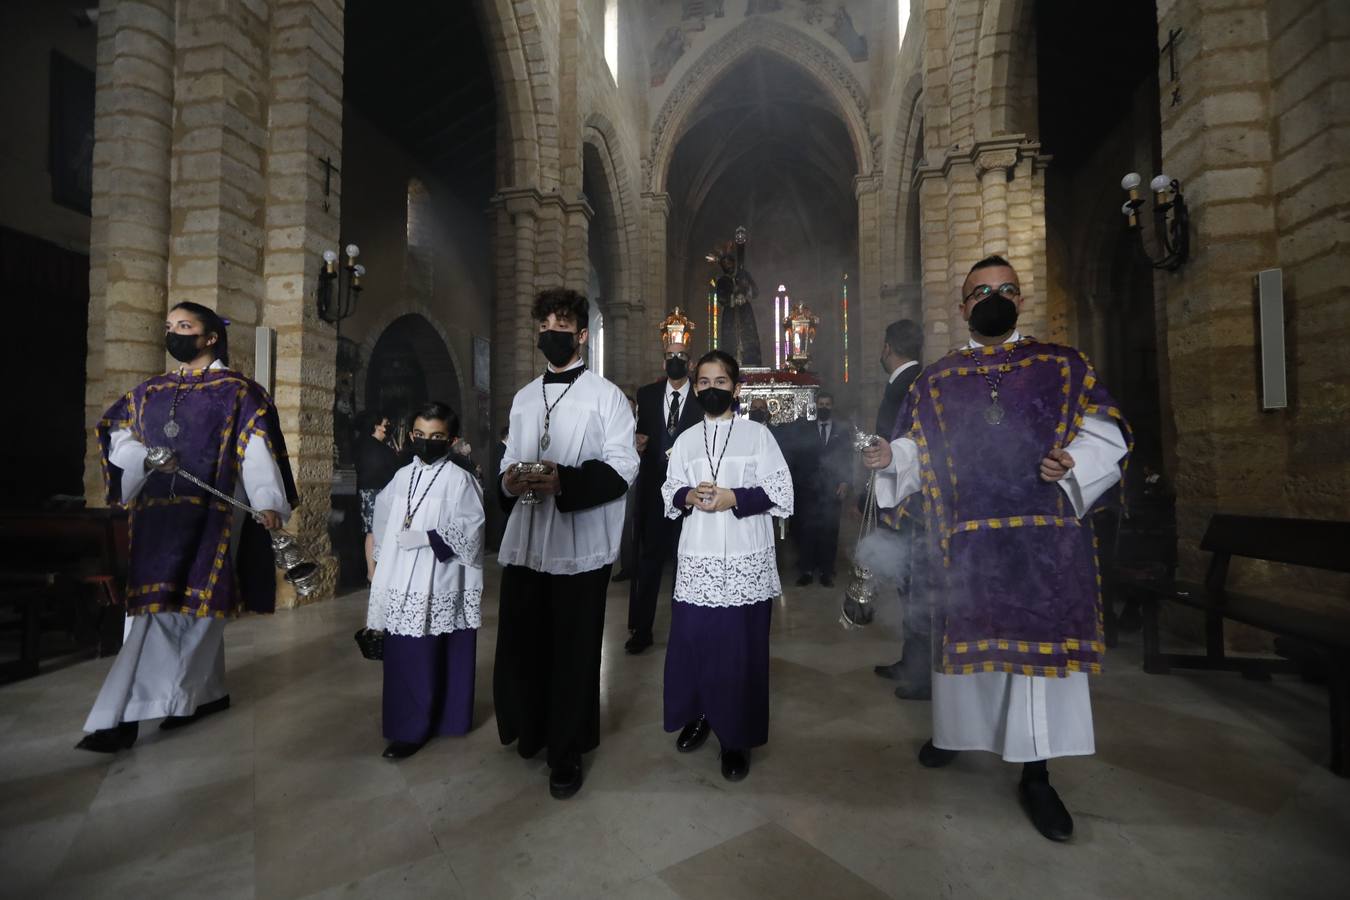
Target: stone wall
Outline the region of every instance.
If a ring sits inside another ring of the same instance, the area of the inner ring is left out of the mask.
[[[1217,511],[1345,519],[1350,512],[1350,357],[1341,351],[1350,328],[1350,271],[1343,262],[1350,240],[1350,62],[1350,8],[1333,0],[1190,2],[1163,0],[1158,4],[1160,43],[1175,28],[1184,32],[1177,54],[1179,84],[1171,85],[1162,71],[1162,140],[1165,171],[1182,182],[1192,211],[1194,260],[1176,274],[1159,276],[1155,286],[1165,306],[1164,334],[1177,438],[1172,465],[1179,498],[1180,547],[1185,565],[1194,573],[1202,564],[1195,546],[1210,513]],[[1284,270],[1290,408],[1263,413],[1258,388],[1259,353],[1253,280],[1258,271],[1276,266]],[[1248,567],[1237,574],[1275,579],[1268,567]],[[1299,572],[1294,583],[1332,584]]]
[[[321,552],[325,552],[331,469],[331,404],[335,346],[331,328],[318,321],[313,302],[321,250],[337,241],[337,205],[323,200],[320,156],[341,156],[342,10],[333,0],[229,0],[221,2],[113,0],[100,7],[87,413],[90,428],[113,398],[167,366],[162,341],[164,317],[170,304],[186,298],[212,305],[232,320],[233,364],[252,375],[252,328],[261,325],[277,329],[278,344],[274,394],[302,501],[289,527]],[[91,501],[102,496],[96,448],[90,447],[85,490]],[[281,605],[296,602],[287,592]]]

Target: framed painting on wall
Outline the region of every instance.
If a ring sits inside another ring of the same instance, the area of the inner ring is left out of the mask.
[[[52,200],[56,203],[89,216],[91,210],[94,128],[95,73],[53,50],[50,59],[49,145]]]

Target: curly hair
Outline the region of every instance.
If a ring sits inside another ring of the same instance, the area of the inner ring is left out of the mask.
[[[589,301],[585,295],[569,289],[559,287],[543,290],[537,295],[531,311],[536,322],[545,322],[551,314],[560,322],[575,322],[578,332],[588,328]]]

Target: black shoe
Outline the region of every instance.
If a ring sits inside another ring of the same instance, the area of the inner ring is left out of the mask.
[[[958,755],[957,751],[936,748],[930,738],[921,748],[918,755],[918,759],[921,765],[927,768],[941,768],[951,763]]]
[[[583,784],[583,773],[582,766],[578,763],[554,767],[550,770],[549,785],[550,794],[556,799],[563,800],[574,796]]]
[[[86,735],[74,748],[93,752],[110,754],[125,749],[129,749],[134,743],[138,735],[138,722],[124,722],[113,728],[101,729]]]
[[[405,759],[415,754],[425,745],[426,741],[416,742],[393,741],[387,746],[382,755],[386,759]]]
[[[902,674],[904,670],[903,659],[892,664],[886,665],[878,665],[874,666],[874,673],[880,677],[892,680],[900,680]]]
[[[721,771],[724,778],[729,781],[734,782],[742,781],[747,775],[750,767],[748,751],[722,749],[721,757]]]
[[[821,575],[820,582],[823,587],[829,588],[834,586],[834,579],[832,575]]]
[[[813,576],[810,574],[802,574],[796,581],[796,586],[805,586],[810,585],[813,581]]]
[[[226,710],[230,707],[230,698],[228,694],[216,700],[198,706],[192,715],[185,716],[168,716],[159,725],[160,730],[172,730],[189,725],[209,715]]]
[[[679,734],[676,743],[677,750],[682,753],[692,752],[700,748],[708,737],[710,730],[706,717],[701,716],[686,725]]]
[[[650,632],[634,632],[624,646],[625,651],[631,655],[637,655],[653,645],[653,639]]]
[[[906,678],[899,678],[900,682],[895,689],[894,693],[897,698],[903,700],[931,700],[931,684],[918,684]]]
[[[1047,780],[1034,779],[1022,781],[1019,785],[1019,796],[1026,811],[1037,830],[1047,839],[1058,842],[1069,841],[1073,831],[1073,820],[1054,789]]]

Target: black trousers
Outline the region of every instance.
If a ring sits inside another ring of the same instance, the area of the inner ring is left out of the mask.
[[[649,515],[637,521],[636,539],[637,571],[631,583],[628,614],[628,629],[636,633],[651,634],[664,572],[668,562],[673,562],[679,539],[681,521]]]
[[[801,505],[794,515],[792,522],[797,535],[798,563],[799,574],[805,575],[819,572],[823,576],[833,577],[835,573],[841,514],[841,502],[831,490],[828,495],[810,499]]]
[[[898,530],[907,542],[910,554],[908,573],[897,589],[903,615],[903,679],[916,687],[931,687],[933,663],[932,634],[932,601],[937,589],[932,582],[933,573],[926,555],[925,536],[912,519],[902,519]]]
[[[599,745],[601,649],[610,566],[574,575],[553,575],[514,565],[503,569],[493,691],[500,738],[504,745],[518,740],[518,753],[528,759],[546,747],[549,767],[580,764],[581,755]]]

